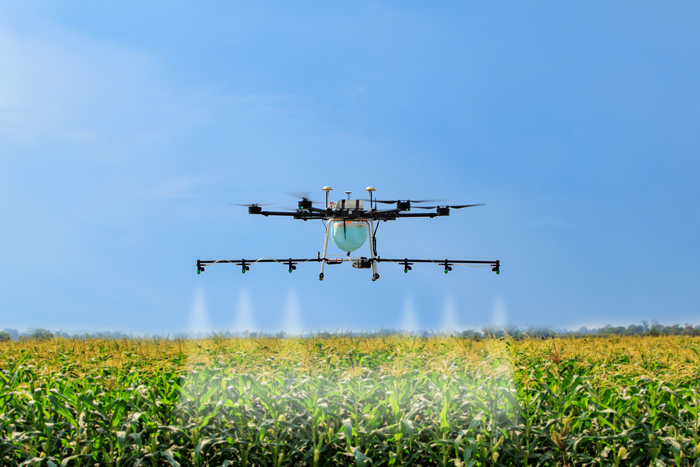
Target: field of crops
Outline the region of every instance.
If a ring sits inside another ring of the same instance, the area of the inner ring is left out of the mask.
[[[79,340],[58,339],[0,343],[0,465],[91,466],[95,465],[270,466],[587,466],[700,466],[700,337],[642,337],[532,340],[395,337],[358,337],[340,336],[328,338],[254,338]]]

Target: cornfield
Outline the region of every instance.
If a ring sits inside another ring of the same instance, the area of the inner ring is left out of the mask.
[[[487,339],[475,340],[450,337],[356,337],[339,335],[328,338],[234,338],[219,336],[201,340],[171,339],[58,339],[1,343],[0,348],[0,461],[1,465],[84,466],[490,466],[700,466],[700,337],[642,337],[536,340]]]

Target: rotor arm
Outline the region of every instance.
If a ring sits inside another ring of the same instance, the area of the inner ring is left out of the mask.
[[[318,208],[311,206],[313,207],[306,208],[306,210],[316,213],[319,213],[325,215],[323,216],[327,216],[331,214],[331,211],[328,209],[322,209]]]
[[[410,213],[398,212],[396,217],[401,218],[412,218],[425,217],[432,218],[437,216],[441,216],[443,214],[433,213]]]
[[[394,220],[398,218],[432,218],[440,216],[448,216],[450,212],[444,213],[440,212],[416,213],[411,212],[411,213],[399,210],[384,210],[380,211],[375,211],[370,213],[367,217],[368,219],[385,220]]]
[[[377,210],[375,209],[370,211],[373,214],[381,215],[382,214],[395,214],[403,211],[398,209],[381,210]]]
[[[297,215],[297,213],[292,211],[288,212],[281,211],[262,211],[258,212],[253,212],[249,214],[253,214],[262,215],[266,217],[269,216],[281,216],[292,217],[296,215]]]
[[[431,218],[444,215],[437,213],[408,213],[396,210],[384,210],[380,211],[358,211],[351,216],[338,216],[342,218],[361,218],[377,220],[394,220],[397,218]],[[293,217],[293,218],[306,220],[311,219],[323,219],[331,215],[328,211],[316,208],[286,212],[284,211],[267,211],[253,212],[250,214],[261,215],[266,217],[270,216]]]
[[[326,211],[313,208],[313,211],[309,210],[300,210],[287,212],[283,211],[262,211],[250,214],[255,214],[262,215],[266,217],[270,216],[274,216],[293,217],[293,218],[306,220],[311,219],[322,219],[325,217]]]

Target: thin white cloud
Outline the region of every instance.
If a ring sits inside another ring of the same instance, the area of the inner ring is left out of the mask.
[[[93,142],[98,138],[100,125],[134,124],[148,104],[148,99],[144,102],[155,82],[154,75],[158,70],[156,61],[145,52],[121,48],[92,40],[88,37],[76,37],[56,29],[31,37],[0,31],[0,54],[3,58],[4,73],[0,73],[0,131],[13,137],[28,138],[48,136],[69,141]]]
[[[168,65],[147,50],[122,47],[86,36],[79,36],[54,28],[32,36],[0,30],[0,136],[27,141],[45,137],[67,144],[80,144],[90,147],[91,157],[114,158],[141,158],[145,151],[154,157],[158,147],[167,146],[177,136],[191,134],[202,127],[217,126],[224,120],[235,128],[254,120],[285,119],[294,116],[296,120],[316,117],[311,99],[284,93],[267,95],[223,93],[219,90],[173,81]]]

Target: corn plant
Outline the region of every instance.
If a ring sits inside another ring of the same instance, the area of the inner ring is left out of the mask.
[[[477,341],[446,336],[426,338],[407,336],[304,338],[237,338],[219,335],[206,339],[61,339],[0,343],[0,465],[93,466],[392,466],[491,467],[514,466],[700,466],[700,339],[687,337],[640,337],[537,340],[484,339]]]

